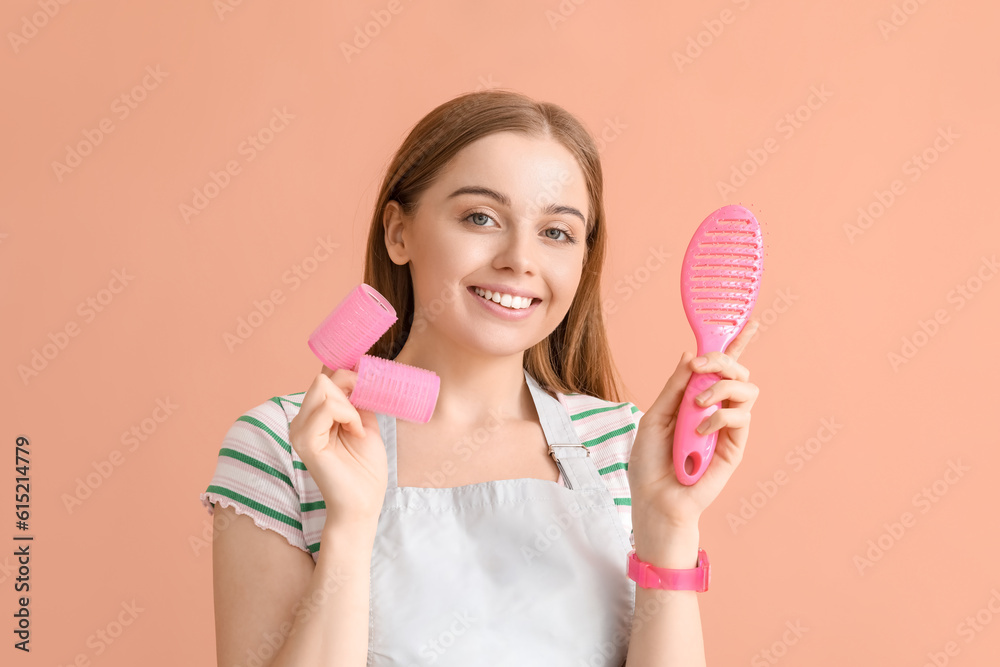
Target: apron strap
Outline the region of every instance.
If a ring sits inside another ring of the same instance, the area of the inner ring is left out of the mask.
[[[591,459],[589,449],[581,443],[568,412],[558,399],[546,392],[525,368],[524,374],[533,398],[543,431],[547,441],[549,451],[560,468],[570,488],[576,490],[596,488],[603,488],[604,484],[594,463]]]

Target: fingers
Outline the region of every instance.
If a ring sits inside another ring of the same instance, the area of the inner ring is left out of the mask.
[[[694,355],[690,352],[684,352],[675,368],[673,373],[668,379],[663,389],[650,408],[646,411],[646,415],[660,415],[669,422],[676,413],[692,373],[690,369],[690,362]]]
[[[713,351],[701,356],[709,361],[705,366],[694,366],[693,361],[689,363],[689,367],[693,372],[700,373],[716,373],[726,378],[739,380],[746,383],[749,379],[750,373],[748,369],[737,362],[738,361],[727,353]]]
[[[743,408],[722,408],[717,410],[704,420],[696,429],[698,433],[703,435],[720,429],[723,427],[727,427],[731,429],[736,429],[749,426],[751,419],[751,415],[750,411]]]
[[[356,373],[339,369],[334,372],[332,379],[322,372],[317,375],[305,396],[299,412],[293,422],[299,421],[298,426],[312,437],[331,430],[334,421],[343,424],[356,435],[364,437],[365,432],[359,413],[349,401],[347,395],[352,391],[357,379]]]
[[[337,426],[342,426],[358,437],[362,437],[366,435],[357,410],[345,399],[327,400],[319,405],[314,412],[305,417],[299,428],[311,441],[327,442],[331,431]]]
[[[328,389],[327,382],[333,382],[322,372],[316,376],[306,392],[296,419],[300,416],[304,418],[312,414],[321,403],[325,402]]]
[[[759,322],[755,320],[746,324],[740,334],[726,347],[726,354],[730,356],[734,359],[738,359],[740,355],[754,336],[759,327]]]
[[[696,404],[703,407],[728,399],[731,407],[743,406],[746,410],[751,408],[759,395],[759,387],[752,383],[733,380],[719,380],[693,399]]]

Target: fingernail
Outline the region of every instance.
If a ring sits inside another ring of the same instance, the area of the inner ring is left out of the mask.
[[[699,425],[697,429],[698,433],[703,434],[708,430],[709,424],[709,420],[707,419]]]
[[[693,362],[694,366],[699,367],[704,366],[707,362],[708,361],[706,357],[702,356],[693,360]]]

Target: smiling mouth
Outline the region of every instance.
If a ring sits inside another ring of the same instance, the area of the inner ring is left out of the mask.
[[[505,305],[501,302],[493,298],[487,299],[485,296],[486,290],[477,286],[471,286],[467,289],[476,296],[484,300],[488,300],[496,304],[514,311],[527,309],[541,301],[538,297],[530,300],[523,297],[514,297],[511,301],[511,305]],[[491,295],[491,297],[496,295]]]

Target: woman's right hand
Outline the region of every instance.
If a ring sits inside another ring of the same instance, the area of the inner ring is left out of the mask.
[[[356,372],[344,369],[332,371],[324,366],[304,396],[300,410],[289,425],[289,441],[318,486],[326,505],[327,527],[334,525],[353,526],[364,525],[375,528],[384,501],[388,476],[386,451],[374,412],[357,409],[347,400],[359,377]]]

